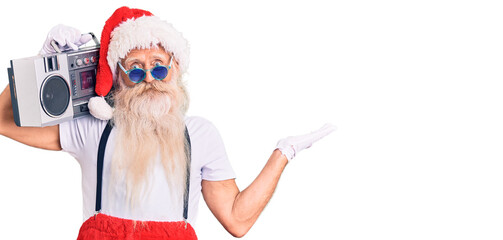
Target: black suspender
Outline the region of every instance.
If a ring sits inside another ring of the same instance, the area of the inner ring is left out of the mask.
[[[185,137],[187,145],[186,144],[185,152],[187,157],[186,178],[186,187],[184,195],[184,204],[183,217],[186,222],[188,218],[188,204],[189,200],[190,180],[191,160],[191,143],[190,138],[187,127],[185,127]]]
[[[102,188],[102,178],[103,172],[104,156],[107,143],[112,127],[110,122],[109,120],[104,130],[100,139],[98,151],[97,166],[97,179],[96,196],[96,200],[95,211],[98,212],[101,210]]]
[[[101,211],[102,187],[103,172],[104,156],[107,143],[112,127],[111,123],[109,120],[100,139],[98,151],[97,166],[97,177],[96,200],[95,211],[97,213]],[[187,128],[185,128],[185,136],[187,144],[185,151],[187,156],[187,163],[186,186],[186,190],[184,194],[184,202],[183,217],[185,221],[188,219],[188,203],[189,199],[190,177],[191,155],[191,145],[189,133]]]

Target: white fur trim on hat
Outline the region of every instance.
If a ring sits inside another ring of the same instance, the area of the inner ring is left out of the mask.
[[[113,75],[114,81],[117,81],[117,62],[128,54],[131,49],[146,49],[159,44],[168,52],[172,52],[177,60],[180,71],[181,74],[185,73],[188,67],[189,61],[189,50],[188,41],[169,23],[156,16],[144,16],[134,19],[128,19],[115,28],[112,32],[108,52],[107,60]]]
[[[89,109],[92,116],[101,120],[109,120],[113,117],[113,113],[114,109],[108,104],[104,98],[104,97],[97,96],[89,99],[88,106]]]

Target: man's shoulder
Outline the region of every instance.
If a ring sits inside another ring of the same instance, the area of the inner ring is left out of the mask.
[[[105,127],[107,123],[107,121],[101,120],[94,117],[90,115],[87,115],[68,121],[59,124],[60,126],[60,131],[64,130],[83,131],[90,131],[91,129],[95,129],[99,131],[102,131]]]
[[[199,116],[185,116],[185,118],[184,120],[187,125],[190,124],[195,125],[212,124],[209,120],[203,117]]]
[[[63,151],[67,152],[71,154],[80,161],[80,160],[84,159],[88,159],[83,154],[83,152],[89,150],[89,146],[92,151],[98,144],[101,135],[103,131],[106,126],[107,121],[103,121],[95,118],[89,115],[81,117],[68,121],[59,124],[59,128],[60,142]]]
[[[199,116],[186,116],[185,119],[185,123],[189,131],[189,133],[203,133],[201,134],[208,133],[212,133],[217,131],[217,130],[213,123],[207,119]]]
[[[69,121],[62,123],[70,123],[74,122],[75,123],[88,123],[86,122],[98,124],[102,122],[106,123],[107,121],[105,120],[101,120],[96,118],[89,114],[90,115],[86,115],[76,118],[75,118]]]

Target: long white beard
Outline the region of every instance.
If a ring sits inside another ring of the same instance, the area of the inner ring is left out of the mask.
[[[185,187],[187,163],[185,151],[186,147],[184,118],[181,106],[185,106],[183,92],[174,84],[155,81],[150,83],[141,83],[131,88],[123,87],[114,93],[115,108],[113,120],[117,133],[117,139],[112,161],[112,171],[111,188],[118,187],[124,183],[126,188],[126,196],[132,208],[144,197],[148,195],[149,181],[159,157],[162,164],[173,196],[177,197],[176,201],[181,200]]]

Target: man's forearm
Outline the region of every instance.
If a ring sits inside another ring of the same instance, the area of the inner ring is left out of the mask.
[[[22,143],[33,147],[51,150],[61,150],[59,139],[59,126],[57,125],[45,127],[19,127],[15,124],[12,109],[10,90],[9,84],[0,95],[0,134]]]
[[[0,134],[2,135],[6,134],[3,132],[7,129],[7,125],[13,123],[14,123],[12,110],[12,106],[10,96],[10,88],[8,84],[7,86],[0,94]]]
[[[275,150],[261,172],[253,182],[244,190],[237,195],[233,206],[232,213],[234,219],[242,225],[248,231],[255,222],[271,198],[275,190],[281,175],[288,161],[284,155],[279,150]]]

